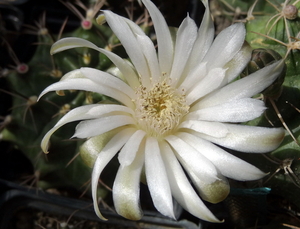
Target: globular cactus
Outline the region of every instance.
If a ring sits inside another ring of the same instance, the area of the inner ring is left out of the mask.
[[[28,33],[37,35],[36,49],[32,58],[25,64],[20,63],[14,68],[7,69],[3,75],[7,85],[7,89],[1,89],[0,93],[2,97],[12,97],[12,104],[6,117],[1,117],[1,141],[7,141],[22,152],[30,159],[35,171],[31,180],[27,176],[19,178],[20,182],[26,182],[40,188],[46,189],[51,188],[71,188],[79,192],[84,192],[85,186],[89,188],[89,183],[91,171],[79,156],[79,147],[83,141],[71,140],[65,140],[71,137],[75,124],[67,126],[56,133],[51,142],[51,154],[45,155],[41,152],[40,143],[43,135],[66,113],[71,109],[86,104],[104,102],[110,99],[107,97],[86,92],[67,91],[61,92],[50,94],[37,101],[39,95],[42,90],[49,85],[59,80],[65,73],[81,67],[91,67],[103,70],[110,68],[112,64],[107,57],[93,50],[86,48],[72,50],[53,56],[50,55],[50,49],[52,44],[57,40],[63,37],[79,37],[90,41],[102,48],[106,48],[112,50],[119,42],[106,25],[98,25],[95,20],[94,15],[99,13],[99,9],[106,1],[97,1],[97,3],[91,4],[90,8],[86,7],[86,13],[91,14],[90,9],[94,9],[87,21],[82,21],[75,30],[64,32],[64,28],[68,20],[62,22],[60,32],[56,34],[51,33],[46,24],[47,15],[43,13],[35,25],[24,26],[24,34]],[[11,57],[16,58],[14,52],[10,46],[5,45]],[[76,9],[69,1],[66,6]],[[89,23],[88,28],[84,27]],[[82,2],[80,6],[84,6]],[[97,8],[93,8],[96,4]],[[6,42],[4,38],[2,42]]]
[[[70,110],[83,104],[100,103],[114,103],[111,98],[86,92],[66,91],[56,93],[61,96],[50,93],[42,97],[37,104],[37,99],[41,91],[49,85],[57,81],[67,72],[83,67],[91,67],[104,71],[108,71],[120,77],[107,57],[102,54],[88,48],[74,49],[59,53],[54,56],[50,56],[50,47],[57,39],[65,37],[79,37],[90,41],[99,47],[111,50],[121,56],[124,52],[117,38],[106,25],[100,25],[93,19],[100,7],[105,6],[105,1],[97,1],[94,6],[83,8],[83,3],[79,4],[86,14],[80,14],[76,7],[69,2],[65,3],[81,19],[77,29],[64,33],[64,22],[59,33],[51,34],[45,23],[45,13],[37,26],[29,27],[37,36],[37,47],[32,58],[26,64],[16,61],[16,66],[12,69],[1,68],[1,74],[5,79],[8,88],[0,91],[0,96],[11,97],[12,103],[9,113],[6,117],[0,116],[0,140],[9,142],[24,153],[32,163],[39,179],[35,186],[46,189],[50,188],[71,187],[82,191],[82,186],[89,181],[91,173],[92,159],[85,157],[86,145],[92,142],[88,140],[84,145],[82,141],[74,140],[65,140],[72,136],[75,127],[75,123],[62,128],[55,133],[51,139],[51,154],[43,155],[40,148],[40,142],[45,133],[54,126],[61,117]],[[270,187],[272,191],[293,203],[300,209],[300,202],[299,191],[300,181],[298,172],[300,168],[300,147],[296,141],[300,141],[300,114],[297,110],[300,106],[300,72],[299,68],[300,52],[300,20],[298,14],[299,5],[298,0],[289,1],[261,0],[213,0],[210,5],[219,30],[235,21],[245,23],[247,32],[246,39],[252,48],[257,50],[252,59],[255,65],[254,69],[246,69],[244,75],[248,70],[252,72],[281,58],[285,59],[286,69],[274,84],[262,93],[267,97],[272,97],[276,106],[277,112],[266,99],[268,108],[266,115],[248,123],[250,125],[283,126],[277,114],[280,114],[295,137],[295,142],[288,132],[280,148],[270,153],[267,159],[259,155],[243,156],[249,161],[264,171],[271,174],[263,180],[263,186]],[[150,26],[146,21],[140,20],[144,22],[140,27],[145,31],[150,31]],[[105,182],[112,184],[114,178],[107,172]],[[104,197],[107,189],[101,188],[99,197]],[[11,48],[8,48],[11,57],[15,59]],[[83,160],[78,156],[80,152],[83,156]],[[273,49],[279,54],[274,54]]]
[[[247,32],[246,39],[250,46],[254,49],[252,59],[244,73],[246,75],[262,67],[271,63],[276,59],[284,58],[285,62],[287,68],[274,84],[263,92],[268,109],[263,116],[248,123],[249,125],[282,126],[284,122],[288,131],[284,140],[280,147],[273,152],[270,152],[266,157],[245,155],[243,157],[263,170],[271,173],[263,181],[263,186],[271,188],[271,192],[280,196],[284,199],[290,201],[298,212],[300,208],[300,198],[295,193],[299,193],[300,183],[300,164],[299,160],[300,156],[300,133],[299,129],[300,121],[300,115],[299,111],[300,105],[300,72],[299,68],[300,52],[299,31],[300,33],[300,22],[299,13],[300,1],[296,0],[282,0],[278,1],[270,0],[237,1],[227,1],[220,0],[211,2],[216,9],[215,14],[217,20],[230,23],[239,21],[245,23]]]

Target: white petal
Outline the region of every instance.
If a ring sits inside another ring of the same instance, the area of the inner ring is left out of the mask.
[[[252,50],[251,46],[246,42],[245,42],[239,52],[233,57],[231,61],[224,65],[224,68],[227,69],[226,74],[226,76],[227,82],[223,82],[226,84],[230,82],[238,76],[245,68],[249,62],[251,58]]]
[[[67,73],[61,78],[59,82],[64,81],[66,81],[70,79],[86,79],[86,77],[81,73],[82,72],[78,69],[71,71]],[[52,87],[49,87],[49,86],[43,90],[40,94],[38,98],[38,101],[42,96],[51,91],[56,91],[56,89],[52,89]],[[73,82],[75,82],[74,80]]]
[[[132,134],[134,130],[128,128],[121,131],[114,136],[107,144],[102,150],[99,154],[94,164],[93,173],[92,171],[91,185],[93,201],[94,208],[97,215],[97,216],[103,220],[107,220],[104,218],[100,212],[98,205],[97,191],[98,181],[101,174],[103,170],[108,163],[116,154],[125,143],[131,135]]]
[[[217,122],[213,122],[198,120],[185,120],[187,121],[183,121],[178,127],[179,130],[181,128],[186,129],[190,129],[196,131],[200,133],[204,133],[204,134],[212,136],[216,138],[220,138],[225,137],[227,136],[229,131],[228,130],[226,125],[222,123]]]
[[[201,62],[203,63],[199,63],[188,76],[187,76],[179,87],[179,91],[185,90],[183,91],[189,91],[194,87],[196,83],[200,82],[207,74],[206,62]]]
[[[220,138],[199,133],[196,133],[198,136],[222,146],[239,151],[243,152],[256,153],[263,153],[271,151],[277,148],[280,144],[284,137],[285,133],[283,128],[272,128],[252,126],[246,126],[234,124],[224,124],[228,130],[228,134],[224,137]]]
[[[217,146],[207,141],[197,137],[194,135],[182,132],[176,135],[182,139],[194,148],[199,149],[199,152],[214,164],[220,171],[223,175],[232,179],[243,181],[250,180],[256,180],[261,178],[266,175],[266,174],[254,166],[240,159],[229,153]]]
[[[204,16],[199,29],[198,32],[197,41],[196,39],[195,45],[193,49],[193,53],[191,55],[191,60],[196,60],[200,62],[205,55],[209,49],[213,41],[215,35],[215,31],[214,24],[212,20],[209,8],[207,4]]]
[[[266,108],[264,102],[260,100],[249,98],[243,98],[245,99],[240,99],[236,101],[233,101],[210,107],[204,108],[191,112],[184,117],[184,120],[192,119],[193,120],[214,121],[219,122],[243,122],[247,121],[252,120],[258,117],[264,112]]]
[[[144,32],[139,26],[130,20],[126,19],[125,19],[127,23],[136,35],[136,38],[145,57],[149,68],[151,73],[151,77],[154,81],[154,83],[158,82],[160,78],[161,74],[160,66],[159,65],[156,50],[152,41]],[[145,77],[142,74],[141,77]]]
[[[169,145],[163,142],[161,145],[162,155],[163,159],[165,163],[168,179],[170,183],[172,194],[173,196],[181,206],[193,215],[201,219],[212,222],[220,222],[211,212],[204,204],[194,190],[187,178],[182,168]]]
[[[157,57],[156,51],[150,38],[146,36],[139,36],[138,34],[137,38],[138,43],[139,42],[142,48],[144,54],[146,58],[151,74],[151,78],[154,82],[154,84],[160,81],[161,72]],[[142,76],[140,77],[144,77],[146,76]]]
[[[100,84],[96,84],[96,83],[89,79],[75,78],[77,79],[68,79],[54,83],[49,86],[41,93],[40,97],[47,93],[48,92],[52,91],[67,90],[81,90],[94,92],[108,96],[115,99],[128,107],[133,107],[133,104],[131,99],[125,94],[121,91]]]
[[[144,37],[148,37],[145,33],[141,27],[134,22],[129,19],[125,18],[123,18],[130,28],[135,35],[143,36]],[[152,44],[154,48],[155,48],[153,44]]]
[[[142,51],[142,47],[140,47],[134,34],[126,22],[124,18],[110,11],[105,10],[104,13],[106,20],[110,27],[116,35],[121,42],[127,53],[134,66],[137,70],[139,74],[143,76],[141,79],[146,81],[142,84],[147,85],[149,84],[150,74],[147,63]]]
[[[149,189],[154,205],[158,211],[164,215],[175,219],[173,209],[173,205],[171,192],[166,172],[165,166],[161,157],[160,149],[158,143],[156,139],[152,137],[148,137],[146,140],[145,153],[145,167],[147,182]]]
[[[61,77],[60,81],[63,81],[69,79],[78,79],[82,78],[83,79],[87,77],[81,73],[83,72],[80,71],[80,69],[75,69],[77,70],[73,70],[67,73]]]
[[[203,60],[203,61],[208,63],[208,67],[209,69],[219,67],[223,67],[227,62],[231,60],[234,56],[240,49],[241,48],[244,41],[246,32],[245,29],[244,24],[240,23],[237,23],[232,25],[220,32],[220,33],[216,38],[207,53]]]
[[[120,70],[128,83],[132,88],[138,87],[140,83],[138,78],[135,72],[132,68],[128,63],[128,62],[124,60],[117,55],[107,50],[98,47],[92,43],[84,39],[72,37],[68,37],[70,38],[63,38],[59,40],[52,45],[50,53],[53,54],[69,49],[74,48],[83,47],[87,47],[98,51],[102,53],[108,57]]]
[[[177,32],[175,47],[175,50],[174,59],[170,76],[173,81],[179,81],[187,61],[189,56],[192,50],[197,34],[197,27],[194,21],[188,15],[183,21],[180,26]]]
[[[194,148],[185,142],[181,139],[173,135],[168,135],[166,139],[176,152],[177,157],[186,171],[189,175],[198,191],[201,197],[206,200],[211,202],[216,203],[225,199],[229,192],[229,186],[227,181],[218,170],[215,165],[200,153]]]
[[[242,98],[248,98],[253,96],[263,91],[267,87],[273,83],[281,72],[284,63],[283,61],[279,61],[275,63],[263,68],[264,69],[259,70],[252,74],[246,77],[236,81],[208,95],[200,101],[197,105],[193,107],[193,110],[205,107],[212,106]]]
[[[206,54],[210,47],[213,41],[215,33],[213,22],[211,16],[210,11],[207,4],[204,16],[200,27],[198,31],[197,38],[194,44],[194,46],[191,53],[187,63],[187,67],[185,70],[186,73],[195,68],[201,63],[203,58]]]
[[[218,68],[214,68],[216,69],[211,69],[205,77],[199,83],[195,82],[196,86],[189,92],[187,94],[186,98],[187,104],[191,104],[200,98],[204,96],[218,88],[219,88],[223,81],[225,77],[225,75],[226,69]]]
[[[173,43],[169,29],[167,24],[162,14],[152,2],[148,0],[142,0],[142,1],[146,7],[149,12],[150,15],[153,22],[154,27],[157,39],[158,51],[158,58],[160,66],[161,71],[168,76],[171,70],[172,62],[173,62],[174,50]]]
[[[133,99],[136,97],[134,91],[130,86],[120,79],[108,73],[92,68],[81,68],[80,71],[89,79],[100,85],[105,85],[105,86],[113,88],[124,93],[129,97]]]
[[[132,163],[135,158],[136,154],[138,151],[142,141],[144,138],[146,134],[143,130],[137,130],[131,137],[128,141],[124,146],[120,152],[118,157],[119,161],[119,163],[123,166],[128,166]]]
[[[93,116],[93,118],[98,118],[102,116],[104,114],[112,113],[113,112],[117,112],[121,114],[122,113],[126,113],[134,115],[134,111],[131,109],[127,107],[122,105],[112,104],[95,104],[97,105],[93,107],[86,113]]]
[[[119,132],[125,128],[118,128],[120,129],[115,129],[111,131],[105,133],[88,139],[79,147],[79,152],[80,156],[83,161],[88,167],[93,168],[95,162],[97,158],[99,153],[106,145],[111,139],[111,138]]]
[[[91,115],[86,113],[91,109],[91,108],[99,106],[98,104],[94,104],[90,105],[87,105],[75,108],[70,111],[59,120],[56,125],[45,134],[41,142],[41,147],[43,151],[43,152],[47,153],[49,140],[52,134],[59,128],[67,123],[80,120],[86,119],[90,119],[91,117]]]
[[[55,126],[46,133],[41,143],[41,146],[44,152],[47,152],[48,148],[48,143],[51,136],[54,132],[62,126],[68,123],[75,121],[83,120],[87,119],[91,119],[99,117],[104,114],[106,114],[112,112],[127,112],[131,114],[132,110],[123,106],[110,104],[109,105],[105,104],[93,104],[91,105],[87,105],[81,106],[71,110],[58,121]]]
[[[139,151],[133,162],[128,166],[120,166],[116,177],[114,181],[113,190],[113,197],[114,203],[117,213],[128,219],[133,220],[138,220],[142,217],[143,213],[140,207],[140,177],[141,173],[144,163],[144,152]]]
[[[166,137],[166,141],[170,144],[175,151],[177,157],[185,169],[189,174],[195,174],[199,179],[203,183],[209,184],[214,182],[218,177],[218,172],[215,166],[205,157],[201,154],[194,148],[189,145],[179,138],[173,135],[170,135]]]
[[[87,138],[102,134],[116,128],[127,125],[135,123],[131,116],[130,117],[126,115],[115,115],[113,116],[109,116],[91,120],[85,121],[80,122],[76,127],[76,131],[74,135],[71,137],[83,138]]]

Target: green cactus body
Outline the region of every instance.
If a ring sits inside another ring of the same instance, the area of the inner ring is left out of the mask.
[[[32,59],[27,63],[29,70],[24,74],[20,74],[15,71],[11,71],[6,77],[10,90],[13,99],[11,112],[12,122],[1,131],[1,139],[12,143],[28,157],[34,166],[35,172],[38,176],[36,186],[44,189],[53,188],[70,187],[75,189],[79,192],[83,192],[90,179],[91,170],[84,162],[78,154],[82,141],[72,140],[65,140],[71,137],[76,123],[68,125],[56,132],[51,141],[51,153],[47,155],[43,154],[40,148],[40,143],[43,136],[63,115],[71,109],[86,104],[95,103],[110,99],[106,97],[88,92],[57,92],[64,96],[60,96],[54,93],[46,95],[37,103],[37,98],[42,90],[49,85],[59,80],[62,75],[72,70],[82,67],[92,67],[104,70],[111,67],[112,63],[103,55],[93,50],[86,48],[71,50],[65,52],[54,56],[49,55],[51,46],[54,42],[51,36],[47,33],[38,36],[38,44]],[[108,41],[112,34],[111,30],[105,26],[94,26],[89,30],[85,30],[81,27],[70,33],[63,33],[61,37],[80,37],[90,41],[103,48],[108,45]],[[102,198],[106,195],[106,189],[99,188]]]
[[[300,53],[299,49],[290,49],[291,42],[297,42],[300,30],[300,20],[299,16],[295,17],[291,20],[287,19],[285,20],[274,7],[274,4],[278,9],[282,9],[284,2],[287,5],[296,3],[296,1],[291,1],[287,4],[287,1],[274,1],[270,0],[269,2],[265,1],[258,1],[254,8],[252,14],[255,19],[247,20],[245,24],[247,32],[246,40],[255,51],[254,56],[258,57],[257,62],[250,63],[243,75],[247,75],[251,72],[255,71],[272,61],[272,58],[276,59],[285,58],[286,70],[271,86],[262,93],[267,97],[273,98],[276,105],[285,122],[299,143],[300,140],[300,113],[295,109],[300,108],[300,66],[299,68]],[[270,187],[273,193],[277,194],[290,201],[300,210],[300,197],[295,193],[299,193],[300,181],[300,164],[299,160],[300,156],[300,148],[288,133],[285,138],[280,147],[269,155],[269,160],[260,156],[255,157],[247,155],[242,157],[259,167],[263,170],[271,174],[264,179],[264,186]],[[261,125],[270,126],[270,122],[276,126],[282,126],[280,121],[270,102],[266,101],[267,108],[266,115],[247,123],[250,125]],[[235,10],[238,6],[242,12],[247,12],[247,9],[253,5],[254,1],[247,1],[249,6],[246,6],[244,1],[227,1]],[[274,51],[268,51],[267,55],[261,50],[275,50],[281,56],[270,54]],[[294,5],[299,8],[300,4],[298,3]],[[231,20],[235,19],[231,16]]]

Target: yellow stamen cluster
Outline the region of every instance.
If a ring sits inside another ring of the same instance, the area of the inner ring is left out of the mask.
[[[185,96],[184,92],[180,93],[174,88],[167,83],[167,80],[157,83],[150,88],[145,87],[141,85],[136,92],[138,98],[135,100],[136,106],[136,110],[135,110],[138,123],[139,126],[146,131],[148,135],[155,137],[162,137],[166,134],[173,130],[179,123],[182,117],[187,114],[189,110],[189,107],[186,103]]]

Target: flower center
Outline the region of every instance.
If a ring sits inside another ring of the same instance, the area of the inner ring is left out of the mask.
[[[136,92],[137,98],[135,101],[136,105],[136,109],[135,111],[137,119],[138,124],[142,129],[146,131],[148,135],[155,137],[162,137],[167,134],[175,128],[179,123],[182,117],[188,113],[189,107],[186,103],[185,96],[184,92],[180,93],[174,88],[167,83],[167,80],[165,80],[156,84],[150,89],[145,87],[141,85]]]

